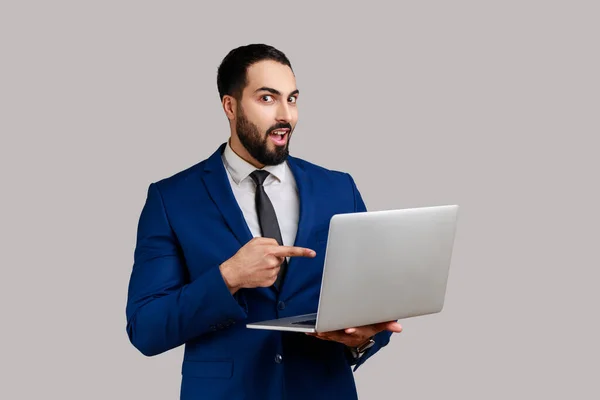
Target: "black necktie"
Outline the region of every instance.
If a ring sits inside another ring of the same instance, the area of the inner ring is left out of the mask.
[[[256,170],[250,174],[250,176],[256,184],[256,190],[255,199],[257,214],[263,238],[264,237],[276,239],[280,246],[283,244],[279,226],[274,208],[264,189],[263,184],[269,173],[268,171],[260,170]],[[274,285],[279,291],[287,268],[287,260],[285,257],[281,267]]]

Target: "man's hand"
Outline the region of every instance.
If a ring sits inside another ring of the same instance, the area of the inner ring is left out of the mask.
[[[271,238],[255,237],[245,245],[233,256],[222,264],[219,267],[224,280],[232,294],[241,288],[269,287],[276,281],[280,266],[283,262],[285,257],[301,256],[314,258],[316,254],[312,249],[290,246],[280,246],[276,240]]]
[[[307,333],[307,335],[313,336],[325,340],[333,341],[342,343],[349,347],[357,347],[365,343],[372,336],[384,330],[399,333],[402,331],[402,327],[397,321],[391,321],[354,328],[348,328],[344,330],[340,330],[320,333]]]

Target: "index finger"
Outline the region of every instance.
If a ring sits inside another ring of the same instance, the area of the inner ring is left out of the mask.
[[[274,248],[273,252],[271,254],[281,257],[290,257],[294,256],[307,257],[312,257],[316,256],[316,252],[314,250],[306,248],[293,246],[279,246]]]

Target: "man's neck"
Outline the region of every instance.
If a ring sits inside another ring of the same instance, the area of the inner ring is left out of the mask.
[[[261,169],[265,166],[259,162],[253,157],[252,157],[237,138],[233,134],[229,140],[229,144],[231,148],[238,156],[258,169]]]

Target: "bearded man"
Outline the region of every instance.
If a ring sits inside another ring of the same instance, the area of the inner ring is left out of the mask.
[[[357,399],[352,367],[356,369],[388,343],[392,332],[401,332],[401,327],[396,321],[318,334],[246,329],[245,323],[316,312],[318,304],[329,222],[334,214],[367,211],[353,178],[347,173],[329,170],[290,155],[290,144],[298,118],[298,90],[290,61],[281,51],[265,44],[253,44],[233,49],[223,60],[217,72],[217,85],[224,112],[229,121],[230,137],[207,159],[170,177],[150,184],[139,222],[126,308],[127,332],[131,343],[144,355],[153,356],[185,344],[180,399]]]

